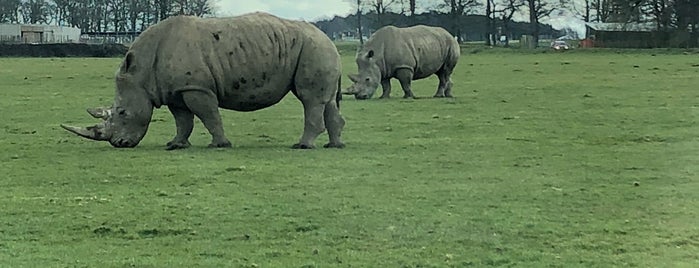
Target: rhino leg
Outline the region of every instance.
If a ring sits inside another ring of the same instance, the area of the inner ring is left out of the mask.
[[[193,128],[193,120],[194,114],[190,111],[186,109],[173,107],[174,106],[168,106],[169,109],[173,116],[174,116],[177,130],[177,134],[171,141],[167,143],[167,150],[181,149],[190,147],[190,143],[188,140],[192,132]]]
[[[383,90],[382,94],[380,98],[390,98],[391,87],[390,78],[388,78],[381,81],[382,90]]]
[[[439,85],[437,91],[434,96],[435,98],[446,97],[453,97],[451,93],[452,83],[450,80],[450,77],[453,70],[453,68],[447,68],[445,67],[437,72],[436,75],[438,76],[439,80]]]
[[[182,91],[181,94],[184,102],[189,110],[200,119],[212,136],[212,141],[209,147],[230,147],[232,146],[229,140],[225,137],[221,117],[218,108],[218,100],[211,94],[201,91]]]
[[[324,114],[324,119],[325,125],[328,131],[329,139],[329,143],[324,145],[325,148],[344,148],[345,146],[341,139],[341,132],[345,124],[344,120],[341,116],[339,112],[339,108],[336,102],[331,101],[325,105]]]
[[[323,114],[324,116],[325,105],[321,103],[318,103],[307,101],[302,100],[304,108],[304,130],[300,141],[292,146],[293,149],[312,149],[315,147],[314,144],[315,139],[323,132],[325,128]]]
[[[411,89],[411,83],[413,76],[413,71],[408,69],[403,68],[396,71],[395,77],[399,80],[402,88],[404,92],[404,94],[403,98],[415,98],[415,97]]]

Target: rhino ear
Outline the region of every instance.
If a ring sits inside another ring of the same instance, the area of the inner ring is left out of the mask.
[[[366,57],[370,59],[371,58],[374,56],[374,52],[375,51],[371,50],[367,53]]]
[[[133,70],[133,63],[134,57],[133,52],[129,51],[125,56],[124,60],[120,68],[120,73],[127,73]]]
[[[357,83],[359,80],[359,75],[357,74],[348,74],[348,77],[352,82]]]

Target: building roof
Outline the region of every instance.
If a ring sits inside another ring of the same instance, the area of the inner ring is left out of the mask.
[[[636,23],[611,23],[591,22],[587,22],[586,26],[598,31],[629,31],[644,32],[648,32],[657,30],[657,24],[652,22]]]

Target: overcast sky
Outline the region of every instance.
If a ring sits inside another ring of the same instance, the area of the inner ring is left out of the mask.
[[[313,21],[327,17],[331,17],[335,15],[345,16],[352,10],[350,4],[342,0],[241,0],[218,0],[219,15],[228,16],[258,11],[264,11],[280,17],[291,19],[302,19],[308,21]]]
[[[336,15],[343,16],[353,12],[351,5],[345,0],[216,0],[218,7],[218,16],[229,16],[238,15],[251,12],[260,11],[268,12],[277,16],[289,19],[300,19],[308,21],[314,21],[325,18],[330,18]],[[555,16],[552,18],[541,19],[543,23],[549,23],[556,28],[570,27],[578,31],[579,34],[584,35],[585,26],[579,21],[573,18],[568,14],[562,14],[562,16]],[[520,15],[520,21],[526,21],[525,15]]]

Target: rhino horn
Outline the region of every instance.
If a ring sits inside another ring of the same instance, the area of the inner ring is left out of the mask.
[[[105,128],[104,124],[99,124],[94,126],[88,127],[79,127],[62,124],[60,126],[68,131],[78,135],[82,137],[94,140],[101,141],[105,141],[110,139],[109,135],[105,132]]]
[[[352,82],[357,83],[359,80],[359,75],[357,74],[348,74],[348,77]]]
[[[357,93],[354,85],[351,86],[341,91],[342,94],[347,95],[355,95]]]
[[[87,108],[87,112],[92,116],[96,118],[100,118],[106,120],[111,116],[112,111],[111,107],[98,107],[94,108]]]

